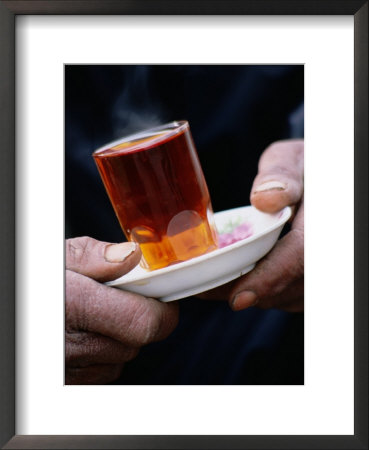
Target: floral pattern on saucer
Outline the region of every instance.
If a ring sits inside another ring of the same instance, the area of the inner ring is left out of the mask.
[[[233,218],[226,223],[218,232],[218,244],[219,248],[223,248],[236,242],[250,237],[253,233],[251,224],[247,222],[242,223],[242,219],[239,215],[237,218]]]

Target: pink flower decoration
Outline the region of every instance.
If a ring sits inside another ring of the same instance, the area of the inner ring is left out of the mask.
[[[222,248],[231,244],[234,242],[233,237],[231,233],[224,233],[218,235],[218,245],[221,249]]]
[[[252,232],[251,227],[248,223],[243,223],[235,228],[232,233],[232,234],[237,242],[238,241],[246,238],[250,236],[251,236]]]
[[[245,239],[252,235],[252,229],[251,225],[247,223],[242,223],[244,224],[239,225],[233,229],[234,230],[230,233],[223,233],[218,235],[218,242],[219,248],[222,248],[241,240]]]

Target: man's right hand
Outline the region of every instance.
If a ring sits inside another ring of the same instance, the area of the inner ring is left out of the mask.
[[[66,313],[65,326],[66,330],[65,347],[66,366],[65,384],[106,384],[118,378],[125,362],[133,359],[138,353],[140,347],[165,338],[174,330],[178,321],[178,306],[176,302],[162,303],[156,300],[107,286],[101,283],[120,277],[134,268],[139,262],[141,255],[138,245],[131,243],[111,244],[84,237],[66,240]]]

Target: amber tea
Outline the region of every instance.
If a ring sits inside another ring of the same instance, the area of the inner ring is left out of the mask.
[[[213,213],[208,190],[187,121],[172,123],[133,135],[98,150],[93,154],[100,174],[122,229],[128,239],[139,244],[143,255],[142,266],[151,270],[160,268],[204,254],[217,248],[217,236],[213,220]]]

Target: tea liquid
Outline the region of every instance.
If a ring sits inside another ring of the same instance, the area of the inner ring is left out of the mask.
[[[217,248],[217,237],[213,221],[213,213],[206,184],[188,125],[176,129],[162,130],[153,135],[144,137],[95,152],[94,157],[104,184],[121,226],[128,240],[136,241],[140,246],[143,256],[142,264],[145,268],[156,269],[201,255]]]

